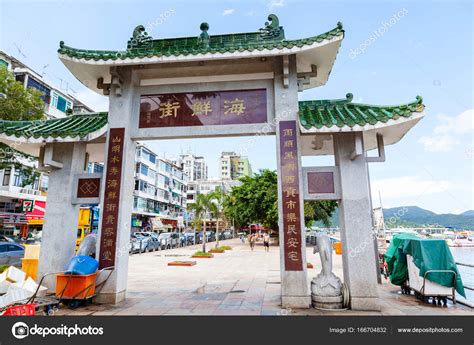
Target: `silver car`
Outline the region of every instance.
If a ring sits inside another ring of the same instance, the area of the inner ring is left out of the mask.
[[[21,267],[22,263],[22,259],[24,256],[24,248],[17,244],[9,242],[0,242],[0,265],[8,265],[12,266]]]
[[[158,237],[159,240],[161,245],[161,249],[169,249],[173,248],[178,247],[179,241],[179,234],[177,233],[161,233]]]
[[[145,251],[149,251],[147,252],[158,250],[160,246],[160,242],[157,234],[150,232],[135,232],[134,235],[138,237],[141,237],[142,239],[145,243]]]

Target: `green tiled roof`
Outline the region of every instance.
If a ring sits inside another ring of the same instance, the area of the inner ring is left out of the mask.
[[[417,96],[416,101],[405,104],[390,106],[380,106],[356,103],[352,103],[352,94],[347,94],[346,99],[334,100],[299,101],[299,119],[302,126],[306,129],[316,128],[320,129],[324,127],[329,128],[336,126],[340,128],[345,126],[352,127],[357,126],[374,125],[378,123],[386,123],[389,119],[409,118],[415,112],[422,112],[424,108],[422,97]],[[103,113],[80,114],[58,119],[31,121],[0,121],[0,135],[28,138],[56,138],[56,139],[69,137],[82,139],[106,126],[108,121],[108,113]]]
[[[64,118],[32,121],[0,121],[0,134],[11,136],[27,138],[59,138],[74,137],[85,138],[87,135],[99,130],[107,125],[107,117],[108,113],[104,112],[100,113],[95,113],[80,115],[72,115]]]
[[[128,42],[128,50],[91,50],[77,49],[66,46],[62,40],[58,53],[74,58],[90,60],[113,60],[133,58],[169,57],[173,56],[205,54],[245,52],[260,51],[268,49],[279,49],[301,47],[344,35],[342,24],[338,23],[336,28],[325,33],[303,39],[285,40],[283,28],[279,26],[277,17],[272,14],[268,17],[271,22],[257,32],[216,35],[208,35],[209,24],[201,23],[202,34],[191,37],[160,39],[150,39],[143,26],[137,26],[134,31],[133,36]]]
[[[385,123],[391,119],[396,120],[400,118],[408,118],[415,112],[422,112],[424,108],[422,101],[422,97],[417,96],[416,101],[405,104],[390,106],[379,106],[364,104],[352,103],[353,96],[350,93],[346,95],[346,99],[334,100],[325,100],[303,101],[299,101],[299,117],[301,125],[306,129],[314,128],[319,129],[324,127],[329,128],[335,126],[341,128],[345,126],[352,127],[357,126],[374,125],[378,123]]]

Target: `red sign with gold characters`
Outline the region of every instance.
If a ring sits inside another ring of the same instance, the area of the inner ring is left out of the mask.
[[[124,138],[125,128],[110,128],[109,133],[107,163],[105,181],[105,191],[102,215],[101,237],[100,241],[99,267],[102,268],[113,266],[115,265],[116,243],[120,197],[120,192],[122,168]]]
[[[285,271],[299,271],[303,270],[301,234],[300,200],[299,183],[299,165],[297,149],[297,126],[296,121],[279,121],[280,156],[282,189],[281,188],[282,195],[284,238]]]
[[[266,89],[254,89],[252,90],[243,90],[223,91],[145,95],[141,96],[139,123],[139,128],[168,127],[193,126],[221,125],[242,124],[255,124],[267,122],[267,108]]]

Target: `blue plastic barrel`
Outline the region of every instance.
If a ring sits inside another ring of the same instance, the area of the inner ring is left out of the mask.
[[[66,274],[81,275],[87,275],[92,274],[96,272],[98,268],[98,261],[88,256],[74,256],[71,260],[65,272]]]

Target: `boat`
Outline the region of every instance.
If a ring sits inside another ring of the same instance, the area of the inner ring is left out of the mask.
[[[469,232],[461,232],[455,234],[451,237],[446,240],[449,247],[474,247],[474,236]]]

